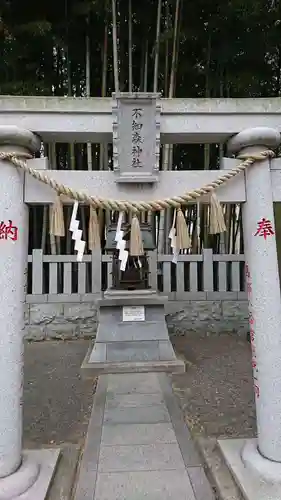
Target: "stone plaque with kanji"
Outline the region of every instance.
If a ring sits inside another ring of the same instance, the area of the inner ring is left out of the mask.
[[[147,93],[133,94],[114,94],[113,117],[113,164],[117,182],[129,182],[133,183],[137,182],[152,183],[157,181],[157,176],[159,169],[160,139],[160,107],[158,101],[159,95]]]

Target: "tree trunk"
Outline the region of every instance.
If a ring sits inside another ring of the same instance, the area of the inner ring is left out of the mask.
[[[172,54],[171,69],[169,87],[168,97],[171,98],[174,96],[175,86],[175,80],[177,56],[177,42],[179,34],[179,20],[180,4],[180,0],[176,0],[174,23],[173,43]],[[168,240],[168,235],[170,227],[171,219],[171,210],[167,208],[166,213],[161,213],[160,220],[160,230],[159,234],[160,240],[159,242],[160,246],[160,252],[167,252],[170,244]],[[163,150],[163,155],[162,170],[169,170],[172,168],[173,158],[173,146],[165,143]]]
[[[89,31],[86,35],[86,97],[90,97],[91,93],[91,76],[90,71],[91,63],[90,44],[90,40]],[[92,160],[92,147],[91,143],[87,143],[87,166],[88,170],[92,170],[93,169]],[[89,19],[88,17],[87,21],[88,31],[89,29]]]
[[[156,33],[155,50],[154,72],[153,92],[157,93],[158,85],[158,77],[159,57],[160,37],[160,32],[161,16],[162,4],[162,0],[158,0],[157,19]]]
[[[177,43],[179,28],[179,23],[180,1],[182,0],[178,0],[176,1],[175,14],[174,28],[173,43],[172,57],[171,68],[170,82],[169,93],[169,98],[172,98],[174,94],[175,86],[174,84],[175,80],[176,71],[177,51]]]
[[[169,31],[169,24],[170,26],[169,19],[169,4],[170,3],[166,2],[165,23],[166,38],[165,43],[165,63],[164,84],[164,96],[166,97],[168,96],[169,78],[169,39],[168,35]]]
[[[147,92],[148,74],[148,40],[146,40],[145,49],[144,67],[144,78],[143,91],[146,92]]]
[[[108,59],[108,26],[106,21],[106,23],[104,33],[103,57],[102,76],[102,86],[101,93],[102,97],[105,97],[107,92],[107,81]],[[109,144],[105,143],[100,145],[100,170],[108,170],[108,145]]]
[[[129,92],[132,93],[133,87],[133,76],[132,57],[132,0],[129,0],[129,11],[128,30],[128,45],[129,65]]]
[[[118,65],[119,64],[118,57],[118,52],[117,31],[117,26],[116,5],[116,0],[112,0],[112,28],[113,50],[113,58],[114,80],[114,84],[115,92],[119,92],[119,76]]]

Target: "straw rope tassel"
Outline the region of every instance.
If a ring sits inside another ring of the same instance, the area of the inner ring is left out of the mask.
[[[178,252],[177,246],[176,229],[175,230],[176,220],[177,211],[175,208],[173,216],[173,220],[171,228],[168,236],[171,241],[172,242],[170,242],[173,255],[172,263],[177,264]]]
[[[144,254],[144,251],[142,238],[139,220],[137,216],[137,215],[134,214],[132,218],[131,226],[130,245],[130,255],[133,256],[140,256]]]
[[[50,234],[56,236],[60,237],[64,237],[65,235],[64,215],[63,210],[63,205],[60,196],[56,196],[56,199],[54,203],[50,208]]]
[[[88,236],[89,240],[88,244],[89,250],[93,251],[101,246],[100,235],[100,229],[98,217],[96,210],[91,205],[90,207],[89,225],[88,232]]]
[[[197,245],[198,251],[199,253],[200,245],[200,241],[201,223],[200,205],[200,203],[198,200],[197,205],[197,217],[196,226],[197,224],[196,231]]]
[[[177,209],[176,230],[176,234],[177,248],[178,250],[182,250],[187,249],[191,247],[191,240],[189,234],[188,229],[185,218],[181,209]]]
[[[226,231],[226,228],[224,216],[223,212],[222,207],[215,193],[212,193],[210,199],[210,228],[209,230],[210,234],[217,234],[222,233]]]
[[[102,241],[105,237],[106,239],[106,232],[105,223],[106,223],[104,210],[103,209],[99,209],[97,212],[98,221],[99,227],[100,241]]]

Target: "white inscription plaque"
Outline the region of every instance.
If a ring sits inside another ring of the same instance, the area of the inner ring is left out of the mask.
[[[136,321],[134,322],[141,321],[145,321],[145,310],[144,306],[123,306],[123,321]]]

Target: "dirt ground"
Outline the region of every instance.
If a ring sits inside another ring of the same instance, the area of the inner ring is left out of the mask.
[[[173,385],[182,405],[187,423],[194,435],[213,436],[255,436],[255,418],[249,343],[245,340],[232,335],[208,336],[187,333],[184,337],[174,337],[172,340],[178,355],[186,360],[186,373],[173,376]],[[25,352],[24,417],[24,445],[28,447],[52,444],[71,443],[81,445],[86,432],[92,404],[95,387],[95,382],[81,380],[80,367],[89,345],[89,340],[76,340],[74,341],[51,341],[26,343]]]
[[[253,437],[256,433],[256,427],[253,388],[251,364],[251,354],[250,345],[247,340],[237,336],[227,334],[218,336],[214,335],[206,336],[191,333],[181,337],[174,337],[172,340],[176,351],[180,357],[186,359],[186,373],[173,376],[173,385],[175,392],[179,396],[186,420],[193,434],[209,437],[227,436],[236,437]]]
[[[30,448],[42,445],[67,443],[82,444],[88,426],[88,422],[92,406],[95,383],[82,380],[80,374],[80,367],[89,346],[89,340],[77,340],[73,341],[51,341],[27,343],[25,344],[24,405],[23,409],[24,415],[23,423],[24,429],[24,445]]]

